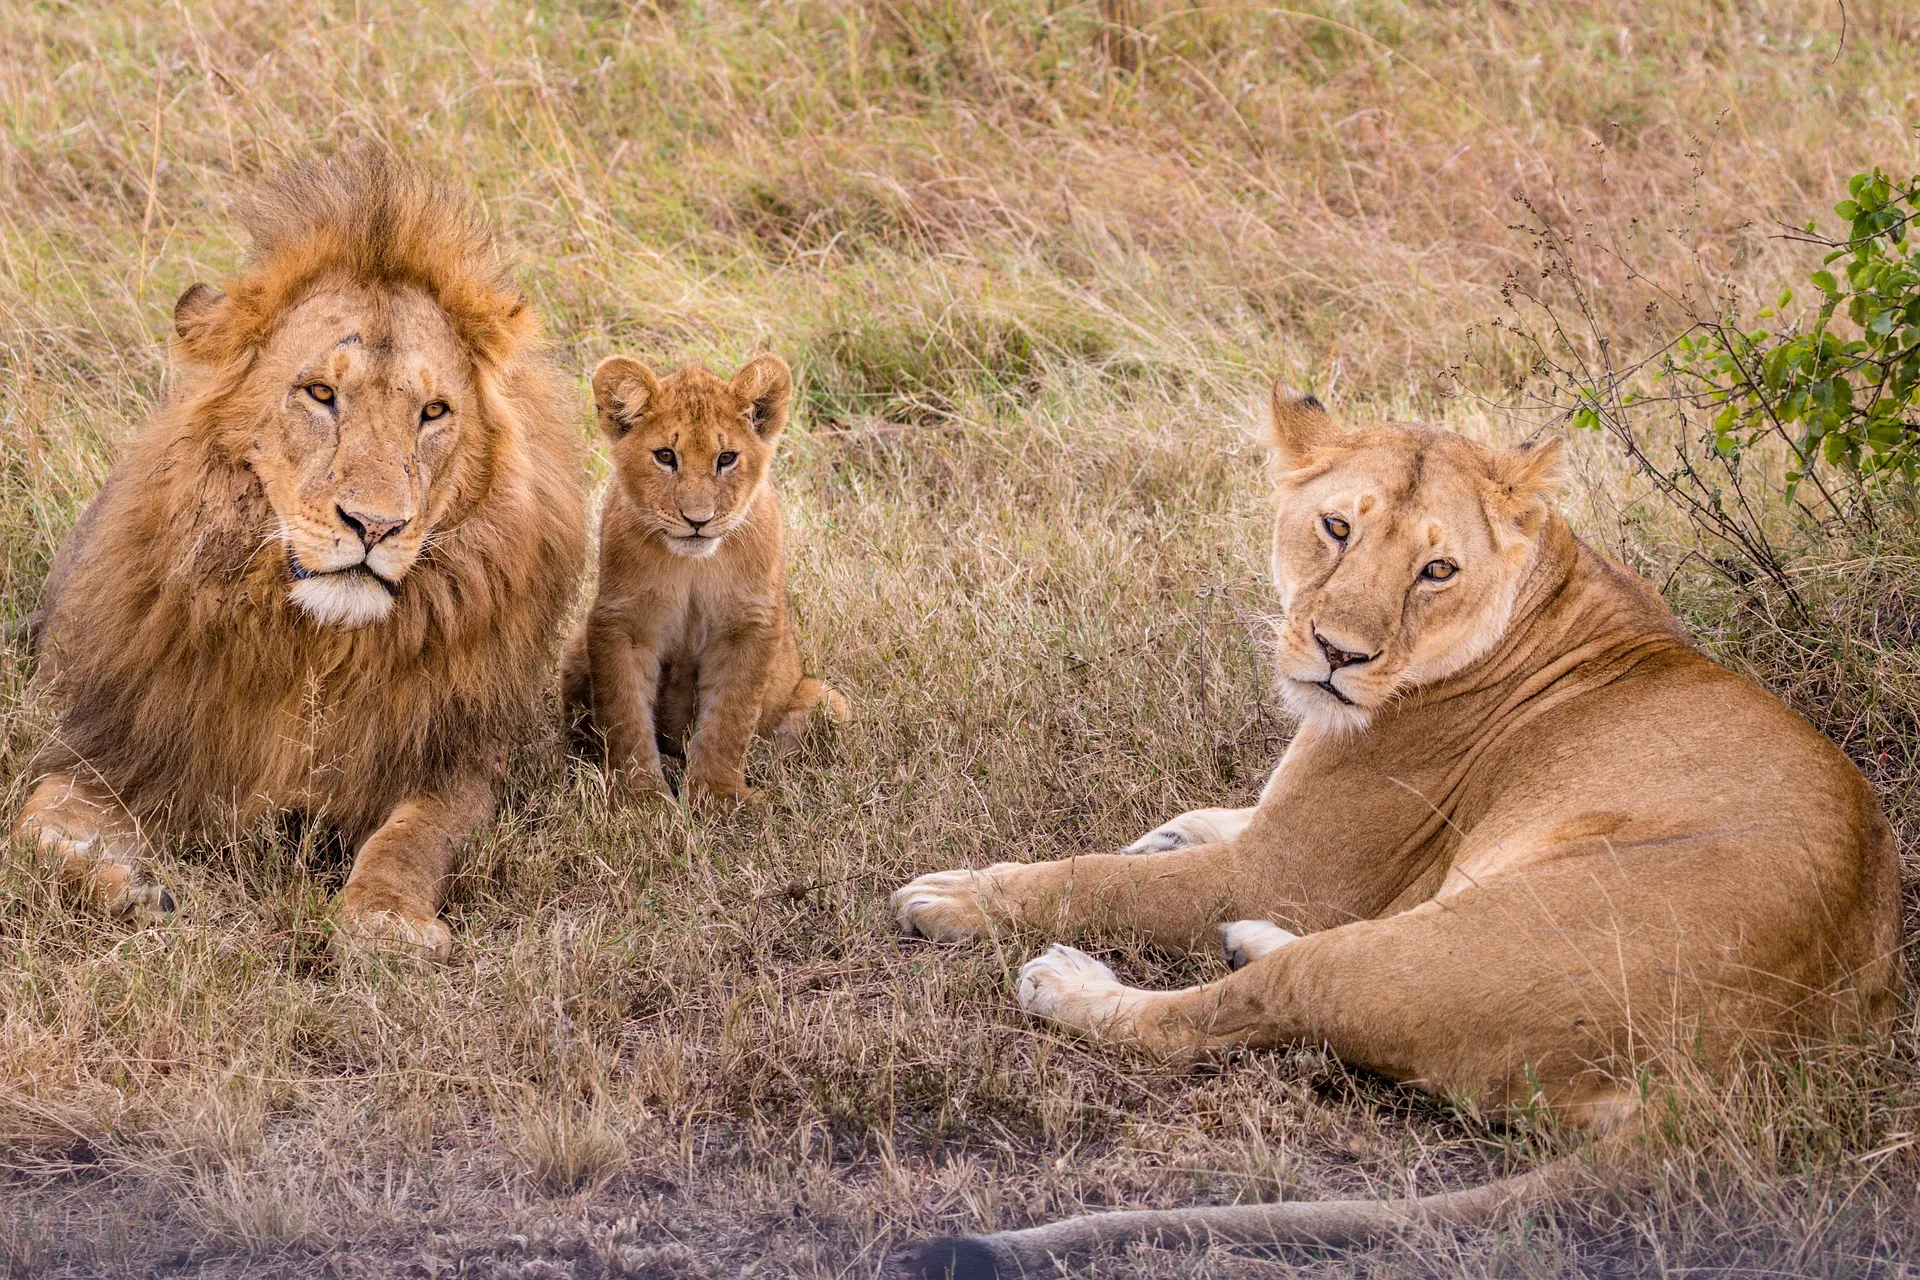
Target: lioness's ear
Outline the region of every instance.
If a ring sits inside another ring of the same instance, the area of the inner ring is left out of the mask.
[[[763,354],[753,359],[736,374],[730,384],[734,392],[749,401],[753,428],[758,435],[771,443],[787,426],[792,390],[792,374],[786,362],[774,354]]]
[[[594,370],[591,381],[600,427],[610,440],[618,440],[637,424],[658,392],[659,384],[656,376],[645,364],[624,355],[604,359]]]
[[[1271,391],[1271,423],[1272,441],[1282,470],[1292,470],[1306,465],[1315,447],[1333,436],[1337,430],[1324,407],[1312,394],[1297,394],[1276,380]]]
[[[218,336],[225,313],[226,295],[202,283],[195,283],[182,293],[174,306],[174,328],[179,341],[178,347],[184,357],[192,363],[207,364],[217,363],[226,354]]]
[[[1535,532],[1540,521],[1559,495],[1565,480],[1565,443],[1556,436],[1541,440],[1531,441],[1493,456],[1491,469],[1496,501],[1529,537]]]

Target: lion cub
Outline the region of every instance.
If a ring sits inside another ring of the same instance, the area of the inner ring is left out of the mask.
[[[744,777],[744,756],[756,731],[787,750],[803,736],[816,705],[838,723],[849,716],[845,699],[821,680],[804,675],[787,607],[782,512],[769,472],[777,439],[787,424],[793,379],[785,362],[769,353],[750,362],[729,381],[692,365],[662,379],[637,360],[614,356],[598,365],[591,380],[600,424],[609,440],[615,473],[602,516],[598,595],[566,658],[564,695],[570,716],[598,731],[616,788],[628,797],[667,793],[659,749],[678,750],[690,731],[684,789],[695,797],[753,799]]]

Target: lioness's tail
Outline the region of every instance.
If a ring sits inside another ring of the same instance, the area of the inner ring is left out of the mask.
[[[1147,1211],[1121,1211],[1090,1214],[1022,1230],[930,1240],[901,1249],[891,1258],[894,1272],[907,1280],[1001,1280],[1054,1274],[1054,1261],[1138,1239],[1169,1245],[1208,1242],[1249,1245],[1305,1244],[1340,1245],[1376,1238],[1415,1225],[1468,1225],[1492,1221],[1514,1210],[1563,1197],[1589,1175],[1595,1149],[1551,1162],[1532,1172],[1457,1192],[1382,1200],[1307,1201]]]

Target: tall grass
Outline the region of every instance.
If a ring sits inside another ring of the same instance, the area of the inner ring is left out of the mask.
[[[346,868],[322,839],[269,830],[228,848],[167,851],[180,922],[130,935],[62,907],[46,868],[16,856],[0,872],[0,1265],[13,1274],[869,1275],[904,1233],[1013,1225],[1082,1208],[1460,1185],[1530,1157],[1526,1130],[1496,1130],[1302,1048],[1183,1075],[1062,1041],[1011,1009],[1008,976],[1042,938],[937,955],[893,938],[882,890],[932,867],[1116,847],[1181,808],[1251,798],[1286,738],[1262,659],[1264,474],[1252,408],[1275,373],[1316,389],[1345,416],[1416,416],[1503,441],[1545,426],[1505,397],[1525,355],[1493,329],[1508,276],[1538,269],[1527,210],[1603,237],[1664,287],[1772,293],[1803,272],[1772,230],[1819,212],[1856,168],[1920,169],[1920,17],[1900,2],[1519,6],[1485,0],[1184,6],[1166,0],[739,4],[138,3],[11,3],[0,17],[0,610],[25,612],[58,540],[166,386],[164,339],[173,298],[236,262],[233,202],[282,158],[375,137],[460,177],[490,208],[565,359],[578,368],[611,351],[730,368],[763,346],[792,360],[804,386],[782,465],[805,649],[856,700],[856,724],[794,763],[753,765],[774,803],[725,819],[609,815],[597,774],[532,743],[514,768],[504,817],[468,856],[449,905],[459,950],[445,970],[333,965],[321,920]],[[1920,1254],[1920,1049],[1910,1015],[1894,1041],[1779,1063],[1677,1094],[1651,1199],[1570,1207],[1517,1228],[1288,1259],[1316,1274],[1884,1273]],[[1903,526],[1795,549],[1815,623],[1794,623],[1767,593],[1699,570],[1694,539],[1598,440],[1582,440],[1572,514],[1585,534],[1661,582],[1707,647],[1784,695],[1843,744],[1876,783],[1916,870],[1917,539]],[[0,775],[10,813],[49,712],[14,651],[0,655]],[[1651,343],[1671,322],[1603,258],[1585,283],[1617,343]],[[1271,1275],[1275,1262],[1222,1253],[1130,1255],[1101,1275]],[[1124,950],[1114,959],[1136,981],[1185,983],[1211,964]]]

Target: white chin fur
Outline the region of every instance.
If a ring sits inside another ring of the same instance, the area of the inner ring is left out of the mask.
[[[679,538],[669,537],[667,541],[669,549],[675,554],[691,558],[702,558],[712,555],[718,548],[720,540],[714,537],[692,538]]]
[[[347,628],[356,628],[384,619],[392,608],[393,598],[385,588],[366,574],[343,572],[315,576],[295,581],[289,591],[290,599],[319,625]]]
[[[1281,694],[1284,705],[1305,724],[1310,724],[1324,731],[1342,734],[1364,733],[1371,725],[1371,710],[1343,703],[1316,685],[1287,678],[1281,681]]]

